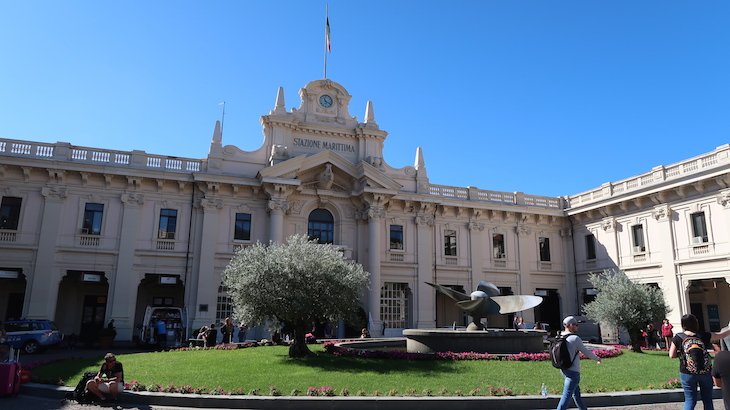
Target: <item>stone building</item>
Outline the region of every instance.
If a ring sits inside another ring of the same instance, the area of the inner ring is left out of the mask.
[[[300,107],[286,111],[283,90],[279,88],[272,112],[261,117],[265,143],[251,153],[223,143],[220,125],[216,124],[207,158],[195,159],[76,146],[62,141],[54,144],[0,139],[0,317],[52,318],[66,335],[115,319],[119,340],[131,340],[147,306],[178,306],[185,309],[188,330],[219,320],[231,314],[228,296],[221,284],[221,273],[236,251],[257,241],[280,241],[297,232],[340,247],[345,257],[361,262],[371,275],[371,286],[361,304],[371,319],[374,334],[398,335],[402,329],[465,324],[465,315],[423,282],[434,282],[470,293],[481,279],[493,282],[506,294],[535,294],[544,297],[544,304],[524,313],[526,322],[542,322],[558,328],[562,316],[574,313],[593,296],[586,274],[614,266],[625,270],[634,279],[662,287],[673,310],[670,318],[675,324],[685,311],[699,314],[710,329],[730,319],[726,298],[730,232],[727,217],[730,147],[723,146],[708,154],[576,195],[558,198],[431,184],[422,150],[414,147],[415,165],[393,169],[381,156],[388,133],[377,126],[372,103],[367,102],[363,123],[349,114],[350,95],[341,85],[329,80],[316,80],[300,89]],[[493,317],[489,326],[509,326],[510,317]]]

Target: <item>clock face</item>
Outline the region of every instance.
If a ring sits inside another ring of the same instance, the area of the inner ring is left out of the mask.
[[[333,102],[333,100],[331,96],[325,94],[321,96],[320,95],[319,101],[320,105],[325,108],[328,108],[332,106]]]

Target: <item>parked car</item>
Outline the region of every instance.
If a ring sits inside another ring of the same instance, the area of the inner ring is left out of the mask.
[[[24,353],[31,354],[35,353],[44,348],[59,344],[63,340],[64,336],[58,329],[54,322],[47,320],[24,320],[11,320],[5,322],[5,328],[7,333],[6,340],[9,345],[15,349],[21,349]]]

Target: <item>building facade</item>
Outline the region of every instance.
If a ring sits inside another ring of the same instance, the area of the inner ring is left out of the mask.
[[[709,329],[730,319],[730,307],[722,302],[728,290],[730,170],[729,145],[708,154],[576,195],[557,198],[431,184],[423,152],[416,147],[414,165],[394,169],[381,156],[387,133],[376,124],[372,103],[367,102],[363,123],[349,114],[350,95],[341,85],[329,80],[316,80],[300,89],[300,107],[286,111],[283,90],[279,88],[272,112],[261,117],[265,142],[257,151],[246,152],[224,142],[217,122],[206,159],[193,159],[75,146],[0,139],[0,318],[23,317],[53,319],[65,334],[76,334],[114,319],[120,340],[132,340],[147,306],[178,306],[185,310],[188,330],[221,320],[232,312],[220,275],[237,250],[257,242],[282,241],[297,232],[340,247],[344,256],[363,264],[372,279],[362,303],[375,334],[397,335],[405,328],[424,328],[466,323],[463,314],[424,282],[433,282],[470,293],[482,279],[493,282],[506,294],[535,294],[545,298],[540,306],[524,313],[526,322],[543,322],[557,328],[563,315],[576,313],[594,294],[586,275],[612,267],[623,269],[635,280],[661,287],[673,309],[670,318],[676,325],[684,312],[697,313]],[[509,326],[510,317],[492,317],[489,326]]]

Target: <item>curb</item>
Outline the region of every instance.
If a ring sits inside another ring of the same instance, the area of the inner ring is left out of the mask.
[[[292,409],[317,410],[321,409],[340,410],[364,410],[368,409],[391,410],[407,410],[478,409],[530,410],[556,408],[560,397],[553,395],[543,398],[538,396],[484,397],[329,397],[298,397],[244,396],[181,394],[124,391],[118,398],[118,403],[182,407],[275,410],[276,409]],[[682,402],[684,398],[682,389],[658,390],[582,394],[583,400],[588,407],[624,406],[676,402]],[[21,385],[20,394],[61,400],[74,388],[31,383]],[[713,389],[713,398],[722,398],[721,389]]]

